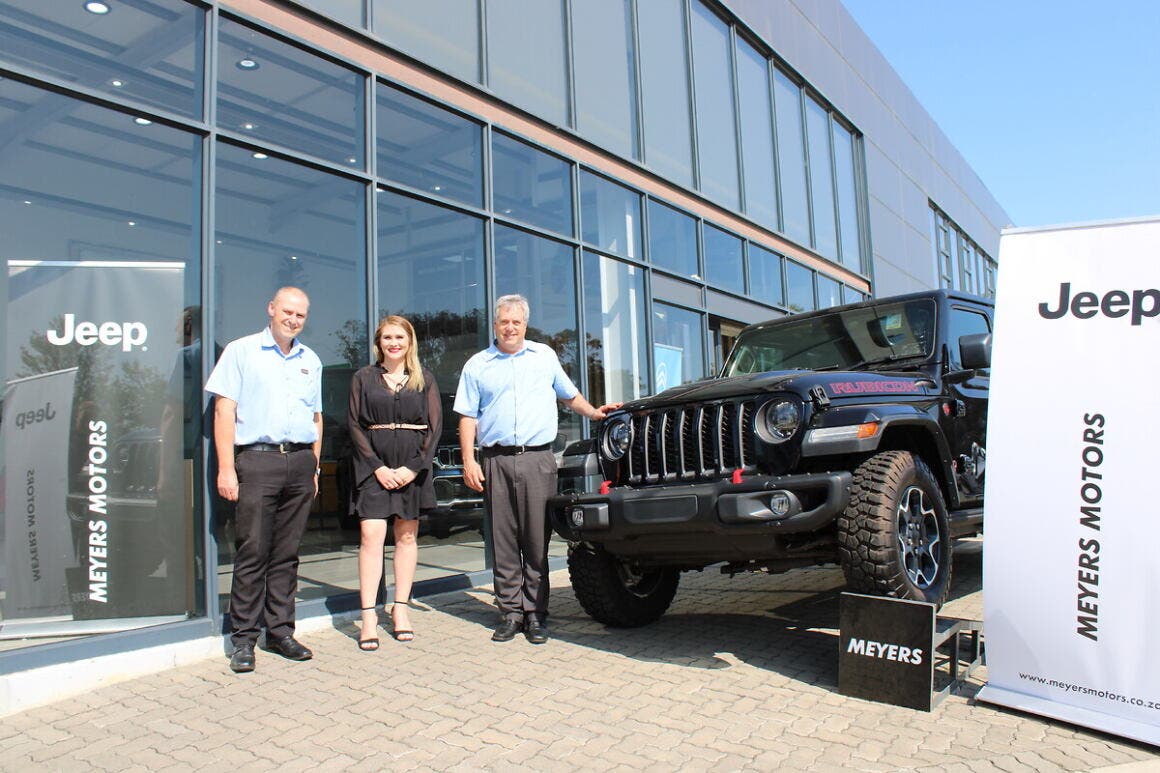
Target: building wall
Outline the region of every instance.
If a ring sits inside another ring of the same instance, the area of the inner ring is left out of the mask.
[[[725,4],[766,41],[791,66],[856,125],[864,137],[873,259],[874,294],[881,296],[940,286],[932,252],[930,202],[943,211],[989,256],[998,256],[999,229],[1011,223],[1008,215],[877,48],[838,0],[787,0],[778,3],[765,0],[726,0]]]

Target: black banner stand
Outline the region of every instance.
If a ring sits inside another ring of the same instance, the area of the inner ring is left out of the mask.
[[[936,606],[930,603],[842,592],[840,606],[839,692],[844,695],[926,711],[932,710],[963,683],[982,662],[982,622],[978,621],[936,617]]]

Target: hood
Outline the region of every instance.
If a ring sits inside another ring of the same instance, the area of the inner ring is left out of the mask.
[[[631,411],[741,397],[776,391],[792,391],[804,397],[812,388],[820,386],[831,400],[886,395],[909,395],[920,396],[928,394],[933,385],[929,377],[922,373],[907,372],[835,371],[795,371],[765,372],[725,378],[715,378],[679,385],[653,396],[625,403],[622,410]]]

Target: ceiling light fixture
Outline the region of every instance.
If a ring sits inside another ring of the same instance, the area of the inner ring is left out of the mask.
[[[236,67],[244,71],[250,71],[258,69],[260,66],[256,60],[247,55],[236,62]]]
[[[111,8],[107,3],[96,0],[87,0],[83,5],[85,10],[96,15],[104,15],[110,12]]]
[[[124,85],[123,81],[119,79],[114,79],[110,81],[112,86],[120,88]]]
[[[246,122],[241,125],[244,130],[251,131],[257,128],[257,124],[250,122]]]
[[[260,160],[263,160],[268,158],[267,154],[260,152],[253,153],[253,158]]]
[[[153,122],[150,120],[142,117],[134,118],[134,122],[138,125],[143,126],[147,126],[152,124]]]

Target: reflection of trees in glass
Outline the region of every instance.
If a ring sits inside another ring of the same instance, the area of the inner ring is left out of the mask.
[[[20,359],[23,367],[15,376],[20,378],[58,371],[80,365],[85,355],[89,354],[89,350],[79,346],[59,346],[48,342],[46,331],[32,330],[29,336],[28,343],[20,347]],[[63,328],[64,320],[63,316],[59,315],[51,321],[49,329],[59,330]]]
[[[578,379],[576,368],[578,363],[577,352],[577,331],[571,328],[562,330],[553,335],[533,326],[529,326],[526,338],[551,346],[556,352],[565,371],[574,381]],[[590,378],[596,374],[593,368],[599,368],[601,375],[603,371],[603,345],[602,340],[587,334],[585,344],[585,355],[589,368]]]
[[[93,392],[92,382],[103,383],[107,381],[110,365],[106,358],[98,356],[101,351],[91,347],[83,347],[75,343],[65,346],[59,346],[48,342],[46,331],[33,330],[29,334],[28,343],[20,346],[20,359],[23,367],[14,375],[17,379],[76,367],[78,371],[74,389],[76,395],[87,395]],[[63,329],[63,316],[58,315],[51,321],[49,329],[58,330]]]
[[[120,372],[108,385],[117,413],[117,420],[124,432],[138,427],[153,426],[154,422],[160,415],[164,400],[167,379],[158,369],[142,365],[136,362],[121,362]]]
[[[466,361],[481,344],[479,335],[482,313],[480,309],[473,309],[462,313],[445,310],[410,315],[404,311],[380,311],[380,318],[392,313],[397,313],[407,318],[415,329],[418,340],[420,362],[439,378],[446,380],[453,376],[457,377]],[[447,391],[447,387],[441,382],[442,391]]]
[[[555,350],[565,371],[571,378],[576,379],[577,349],[577,335],[575,329],[563,329],[554,334],[550,334],[535,326],[529,324],[526,335],[527,340],[539,342],[547,345]]]
[[[104,347],[84,346],[79,344],[55,345],[48,341],[45,331],[31,330],[27,343],[20,347],[21,368],[15,377],[27,377],[75,367],[77,371],[73,408],[83,404],[92,405],[101,397],[113,404],[103,406],[113,414],[100,417],[110,423],[110,431],[119,434],[143,427],[153,426],[162,406],[167,379],[159,370],[130,361],[121,362],[118,373],[113,373],[113,353]],[[50,324],[50,329],[62,329],[64,317],[58,316]]]
[[[588,395],[589,401],[598,406],[608,402],[605,387],[605,366],[602,340],[587,333],[586,340],[587,367],[589,376]]]
[[[360,367],[368,362],[368,334],[366,322],[362,320],[350,319],[345,322],[340,329],[331,334],[339,340],[338,352],[346,363],[355,368]]]

